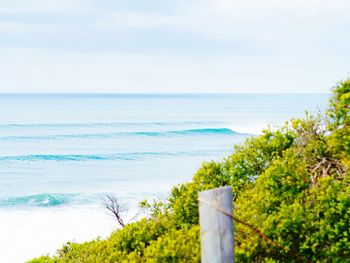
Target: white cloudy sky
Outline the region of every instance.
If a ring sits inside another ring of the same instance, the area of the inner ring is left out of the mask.
[[[35,92],[46,93],[69,92],[128,93],[141,92],[164,93],[195,92],[286,93],[295,92],[302,93],[327,92],[334,83],[350,75],[350,0],[342,0],[178,0],[174,1],[156,0],[0,0],[0,92]]]

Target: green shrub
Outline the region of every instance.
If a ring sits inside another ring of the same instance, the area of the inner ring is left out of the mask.
[[[341,82],[332,89],[334,94],[330,100],[330,107],[328,111],[329,120],[328,124],[328,128],[331,132],[329,139],[330,144],[331,148],[343,158],[348,161],[350,158],[350,79]]]

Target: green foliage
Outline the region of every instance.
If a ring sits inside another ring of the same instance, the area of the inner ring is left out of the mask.
[[[194,226],[188,229],[187,227],[177,230],[173,229],[166,234],[150,244],[147,248],[144,253],[144,259],[148,262],[200,262],[200,253],[199,226]]]
[[[55,263],[59,262],[57,258],[56,257],[54,258],[49,257],[51,256],[45,255],[47,256],[43,256],[39,258],[34,259],[29,262],[34,263]]]
[[[236,202],[236,215],[247,222],[252,223],[260,229],[270,238],[280,243],[290,250],[288,254],[261,239],[244,226],[238,224],[235,228],[237,245],[236,253],[237,261],[261,261],[267,257],[284,262],[297,262],[299,257],[305,261],[327,261],[327,259],[337,259],[341,262],[350,257],[350,241],[348,237],[350,233],[350,197],[349,178],[347,177],[343,180],[336,180],[329,176],[319,179],[316,186],[312,186],[312,179],[309,175],[307,163],[299,160],[292,149],[285,153],[284,157],[278,160],[258,178],[255,186],[240,196]]]
[[[235,216],[247,223],[260,229],[267,237],[283,246],[287,251],[260,237],[255,231],[243,224],[235,222],[235,262],[350,262],[350,176],[348,168],[350,157],[350,112],[349,108],[350,96],[350,80],[340,83],[334,90],[334,95],[330,102],[330,108],[327,114],[327,125],[323,125],[323,116],[312,117],[307,114],[305,119],[292,120],[279,130],[266,129],[260,136],[247,139],[244,144],[236,146],[233,154],[222,161],[204,163],[194,176],[191,182],[175,186],[172,190],[166,202],[156,200],[153,204],[143,201],[140,206],[149,211],[149,216],[112,233],[109,238],[102,240],[98,239],[81,244],[68,243],[53,257],[44,256],[30,261],[33,262],[200,262],[200,248],[198,208],[198,192],[204,190],[227,185],[232,186],[234,193],[234,208]]]
[[[329,138],[330,144],[334,151],[340,154],[342,158],[350,159],[350,79],[340,82],[337,86],[333,88],[333,96],[330,100],[330,108],[328,112],[329,119],[328,128],[332,132]]]

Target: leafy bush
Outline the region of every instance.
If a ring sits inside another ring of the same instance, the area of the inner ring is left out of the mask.
[[[350,158],[350,78],[348,80],[341,82],[336,86],[333,89],[334,96],[330,99],[330,107],[328,111],[329,120],[328,124],[328,128],[331,132],[329,139],[331,148],[343,158],[346,160]]]
[[[220,162],[204,163],[194,176],[191,182],[175,186],[172,190],[166,202],[156,201],[153,205],[142,201],[142,206],[150,210],[150,216],[116,231],[108,238],[104,240],[99,239],[81,244],[68,243],[53,257],[43,256],[30,262],[200,262],[200,248],[198,208],[198,191],[228,185],[232,186],[234,193],[234,214],[241,220],[261,230],[268,238],[277,242],[283,249],[257,235],[252,229],[238,222],[235,223],[235,262],[350,262],[350,179],[348,167],[350,163],[350,80],[338,84],[333,90],[334,94],[330,101],[330,107],[327,113],[326,125],[322,116],[314,117],[307,115],[305,119],[292,120],[276,131],[270,129],[264,130],[260,136],[247,139],[244,144],[236,146],[233,154]]]

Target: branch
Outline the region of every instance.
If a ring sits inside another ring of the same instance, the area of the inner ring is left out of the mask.
[[[112,216],[116,218],[119,225],[123,227],[125,226],[125,224],[122,218],[121,214],[123,211],[122,206],[118,200],[117,197],[114,197],[110,195],[106,195],[106,198],[104,203],[105,207],[109,212]]]

